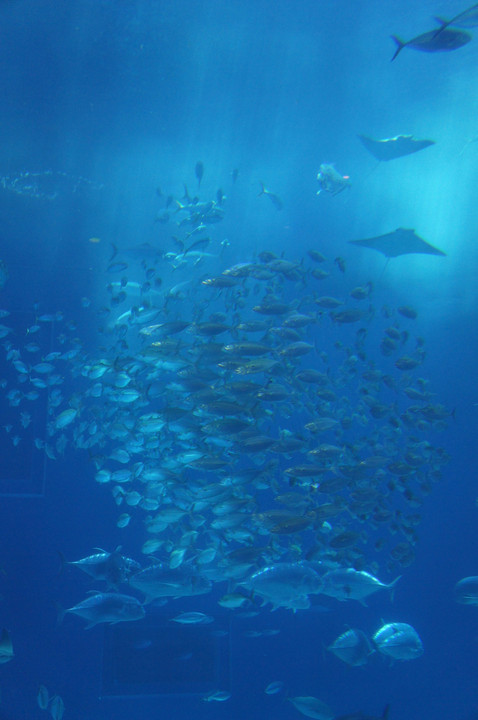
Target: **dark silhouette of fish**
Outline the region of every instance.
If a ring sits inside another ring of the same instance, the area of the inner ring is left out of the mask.
[[[382,253],[388,258],[396,257],[406,254],[428,254],[446,256],[444,252],[430,244],[417,235],[413,229],[398,228],[394,231],[386,234],[370,238],[348,241],[352,244],[376,250]]]
[[[436,35],[439,35],[445,29],[450,26],[465,28],[475,27],[478,26],[478,4],[474,4],[474,5],[458,14],[449,20],[439,17],[434,18],[440,23],[441,27],[437,30]]]
[[[361,712],[354,713],[338,717],[333,720],[388,720],[390,705],[387,704],[381,716],[373,716],[365,714]]]
[[[426,139],[420,140],[415,139],[412,135],[399,135],[391,138],[387,138],[378,140],[364,135],[359,134],[358,137],[364,146],[374,157],[380,161],[387,161],[417,152],[436,143],[435,141]]]
[[[1,290],[4,286],[7,280],[9,275],[7,266],[1,259],[0,261],[0,288]]]
[[[443,28],[438,31],[433,30],[420,35],[408,41],[404,41],[394,35],[390,36],[398,46],[391,60],[392,62],[401,51],[405,47],[424,52],[442,52],[455,50],[470,42],[472,38],[471,34],[461,30],[450,28]]]
[[[202,179],[204,172],[204,166],[202,162],[198,161],[195,166],[195,174],[198,181],[198,188],[200,187]]]
[[[264,195],[268,196],[274,206],[278,210],[282,210],[283,206],[283,203],[280,197],[276,194],[267,189],[261,181],[261,191],[258,196]]]

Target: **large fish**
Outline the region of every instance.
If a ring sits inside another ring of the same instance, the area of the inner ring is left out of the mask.
[[[422,642],[416,630],[410,624],[398,622],[400,623],[387,623],[377,630],[372,639],[379,652],[396,660],[412,660],[422,655],[424,651]]]
[[[99,549],[97,553],[86,557],[76,561],[70,561],[66,564],[76,566],[95,580],[102,580],[106,582],[111,586],[115,586],[123,582],[126,582],[132,574],[141,570],[141,566],[135,561],[130,558],[123,556],[120,552],[121,548],[119,545],[114,552],[110,552]]]
[[[390,36],[398,46],[391,60],[392,61],[396,58],[401,51],[405,47],[416,50],[429,53],[450,51],[458,49],[471,41],[472,36],[465,31],[451,28],[446,28],[439,31],[433,30],[422,34],[408,41],[404,41],[395,35]]]
[[[267,567],[255,573],[247,580],[240,584],[251,590],[265,601],[271,603],[274,608],[283,607],[294,610],[301,609],[306,609],[311,606],[309,595],[321,592],[322,582],[320,575],[307,563],[303,562],[295,563],[279,563]]]
[[[344,662],[352,666],[361,666],[366,664],[370,655],[374,652],[373,646],[364,632],[358,629],[350,628],[336,638],[333,642],[327,649]]]
[[[78,615],[89,622],[84,629],[89,629],[100,623],[108,623],[115,624],[119,622],[139,620],[144,617],[145,612],[143,607],[137,598],[131,596],[118,593],[94,593],[78,604],[68,609],[61,614],[70,613]]]
[[[354,599],[365,605],[366,598],[379,591],[388,590],[393,598],[395,587],[401,576],[399,576],[389,584],[383,583],[368,572],[355,570],[353,567],[341,569],[331,570],[322,577],[322,587],[321,592],[324,594],[342,601],[350,600]]]
[[[209,592],[212,586],[211,582],[205,578],[182,567],[172,569],[165,564],[157,563],[135,574],[130,581],[130,585],[144,594],[147,602],[151,601],[158,598],[171,597],[177,598],[202,594]]]

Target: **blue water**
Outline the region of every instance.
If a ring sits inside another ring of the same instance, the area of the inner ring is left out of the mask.
[[[97,335],[97,310],[108,303],[107,284],[121,277],[106,272],[113,250],[149,243],[165,252],[174,251],[174,224],[154,221],[165,206],[156,189],[180,199],[184,185],[196,192],[195,163],[204,162],[201,199],[215,199],[219,186],[226,196],[224,220],[210,230],[214,242],[228,240],[223,257],[211,263],[214,274],[267,250],[298,263],[312,247],[331,259],[343,257],[346,273],[337,272],[320,293],[340,296],[366,281],[374,282],[373,307],[412,305],[419,313],[412,332],[426,339],[426,357],[419,371],[436,400],[452,413],[443,432],[430,432],[430,442],[444,447],[452,458],[422,505],[415,562],[386,576],[402,575],[392,604],[387,593],[370,598],[369,607],[329,600],[311,611],[263,610],[246,620],[216,604],[228,585],[197,598],[183,598],[148,613],[144,621],[85,631],[82,620],[70,614],[58,625],[59,606],[68,609],[96,587],[81,573],[61,568],[60,556],[73,561],[100,547],[111,551],[118,546],[141,563],[145,532],[139,521],[123,530],[116,526],[119,513],[107,488],[94,482],[96,453],[75,449],[71,443],[53,461],[33,447],[34,437],[44,438],[49,413],[43,396],[25,406],[34,418],[15,448],[9,432],[1,430],[0,625],[11,632],[15,657],[0,668],[0,719],[15,720],[47,717],[36,703],[39,683],[64,699],[66,720],[128,720],[132,718],[300,718],[287,697],[316,696],[339,716],[359,712],[378,717],[389,702],[391,720],[472,720],[478,713],[477,684],[478,610],[454,603],[453,586],[462,577],[478,574],[476,523],[477,317],[476,183],[478,155],[476,105],[478,47],[475,40],[454,52],[424,53],[405,48],[392,64],[392,33],[408,39],[433,28],[433,16],[451,17],[465,9],[460,1],[303,0],[296,2],[195,0],[4,0],[0,8],[0,94],[1,258],[10,273],[0,298],[11,334],[0,342],[20,348],[37,337],[25,335],[41,313],[61,312],[66,320],[42,327],[40,356],[58,348],[65,321],[93,358],[101,359],[108,336]],[[349,667],[324,649],[349,625],[373,633],[382,622],[405,621],[417,628],[426,651],[414,661],[390,663],[375,653],[364,668]],[[399,227],[411,228],[448,256],[406,255],[387,262],[379,253],[348,245],[347,241],[387,233]],[[434,147],[378,166],[357,139],[357,133],[380,139],[406,133],[436,141]],[[175,637],[168,619],[184,609],[217,615],[216,627],[226,632],[211,642],[210,625],[193,631],[190,647],[181,628]],[[24,387],[1,349],[2,427],[18,422],[18,410],[6,401],[8,388]],[[337,196],[316,193],[319,164],[331,162],[352,186]],[[151,659],[131,662],[119,687],[111,679],[117,651],[126,663],[131,641]],[[65,399],[83,391],[82,378],[71,371],[66,366],[61,391]],[[202,684],[232,693],[226,703],[202,702]],[[211,671],[220,687],[201,679],[202,651],[216,663]],[[284,202],[281,212],[259,192],[261,181]],[[269,697],[263,690],[273,680],[283,680],[284,692]],[[338,332],[332,325],[320,342],[331,348]],[[277,634],[249,638],[244,631],[280,630]],[[371,359],[379,370],[387,363],[377,349]],[[356,329],[345,325],[341,337],[352,341]],[[132,272],[128,279],[140,279],[138,266]]]

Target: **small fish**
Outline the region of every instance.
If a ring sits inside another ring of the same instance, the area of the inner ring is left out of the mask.
[[[0,289],[3,288],[7,280],[8,280],[9,274],[7,266],[4,261],[0,260]]]
[[[264,689],[265,694],[272,695],[277,694],[282,691],[284,687],[284,683],[281,681],[273,681],[266,686],[265,691]]]
[[[201,188],[200,187],[204,172],[204,166],[202,161],[197,161],[196,165],[195,166],[195,174],[198,181],[198,188]]]
[[[68,408],[60,413],[56,418],[54,423],[57,430],[62,429],[68,425],[74,420],[78,413],[78,410],[74,408]]]
[[[50,698],[49,697],[49,693],[47,689],[44,685],[40,684],[38,689],[37,696],[37,703],[40,709],[46,710],[48,706]]]
[[[40,362],[42,363],[38,363],[32,367],[32,370],[40,374],[48,374],[52,372],[55,368],[54,365],[48,362]]]
[[[214,618],[201,612],[184,612],[173,618],[171,620],[180,624],[208,624],[214,621]]]
[[[336,720],[388,720],[390,705],[387,704],[384,709],[382,715],[378,717],[358,712],[341,716],[336,718]]]
[[[353,323],[357,322],[363,318],[363,312],[355,308],[351,308],[329,313],[334,323],[345,324]]]
[[[275,208],[279,211],[283,209],[283,202],[280,197],[276,194],[268,190],[261,181],[261,191],[258,196],[264,195],[268,196]]]
[[[250,603],[249,599],[243,595],[239,593],[231,593],[223,596],[219,599],[218,604],[226,608],[233,609],[238,608]]]
[[[50,710],[50,714],[53,720],[62,720],[64,713],[65,707],[62,699],[59,695],[55,695],[51,700],[49,710]]]
[[[221,690],[216,690],[208,693],[202,697],[203,701],[210,702],[212,701],[221,702],[227,701],[231,697],[231,693],[227,691]]]
[[[334,262],[342,273],[345,273],[346,268],[346,264],[344,259],[343,258],[339,256],[334,259]]]
[[[118,261],[114,262],[111,262],[107,268],[107,272],[112,273],[116,273],[125,271],[128,267],[128,264],[124,262]]]
[[[417,311],[412,307],[407,305],[408,306],[401,306],[397,308],[397,311],[403,316],[409,319],[416,319],[418,315]]]
[[[3,629],[0,639],[0,662],[1,664],[9,662],[13,658],[14,654],[13,649],[10,633],[5,629]]]
[[[304,715],[311,718],[315,718],[315,720],[333,720],[334,714],[328,706],[320,700],[311,696],[298,696],[300,697],[288,698],[288,699],[296,708],[300,712]]]
[[[117,521],[117,527],[121,528],[125,528],[129,523],[131,519],[131,516],[127,513],[122,513],[124,514],[120,515]]]

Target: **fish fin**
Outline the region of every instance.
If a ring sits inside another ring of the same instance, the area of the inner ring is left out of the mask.
[[[390,591],[390,596],[392,603],[394,599],[394,598],[396,583],[400,580],[402,576],[400,575],[399,575],[390,583],[387,586]]]
[[[382,720],[387,720],[388,718],[389,713],[390,709],[390,704],[387,704],[384,709],[382,716]]]
[[[434,20],[439,24],[439,28],[436,31],[433,36],[433,38],[435,38],[442,33],[442,31],[449,27],[451,23],[448,21],[438,16],[434,16]]]
[[[112,254],[109,261],[111,263],[112,260],[116,257],[118,253],[118,249],[117,246],[113,243],[111,243],[112,249]]]
[[[391,62],[395,59],[401,50],[405,47],[406,43],[401,40],[401,39],[394,35],[391,36],[391,39],[396,43],[397,47],[397,48],[392,58],[391,57]]]
[[[264,194],[268,194],[268,192],[264,184],[265,183],[260,182],[261,188],[261,192],[257,195],[260,196]]]
[[[88,624],[87,624],[84,629],[87,630],[88,630],[94,627],[97,623],[96,622],[92,622]]]

